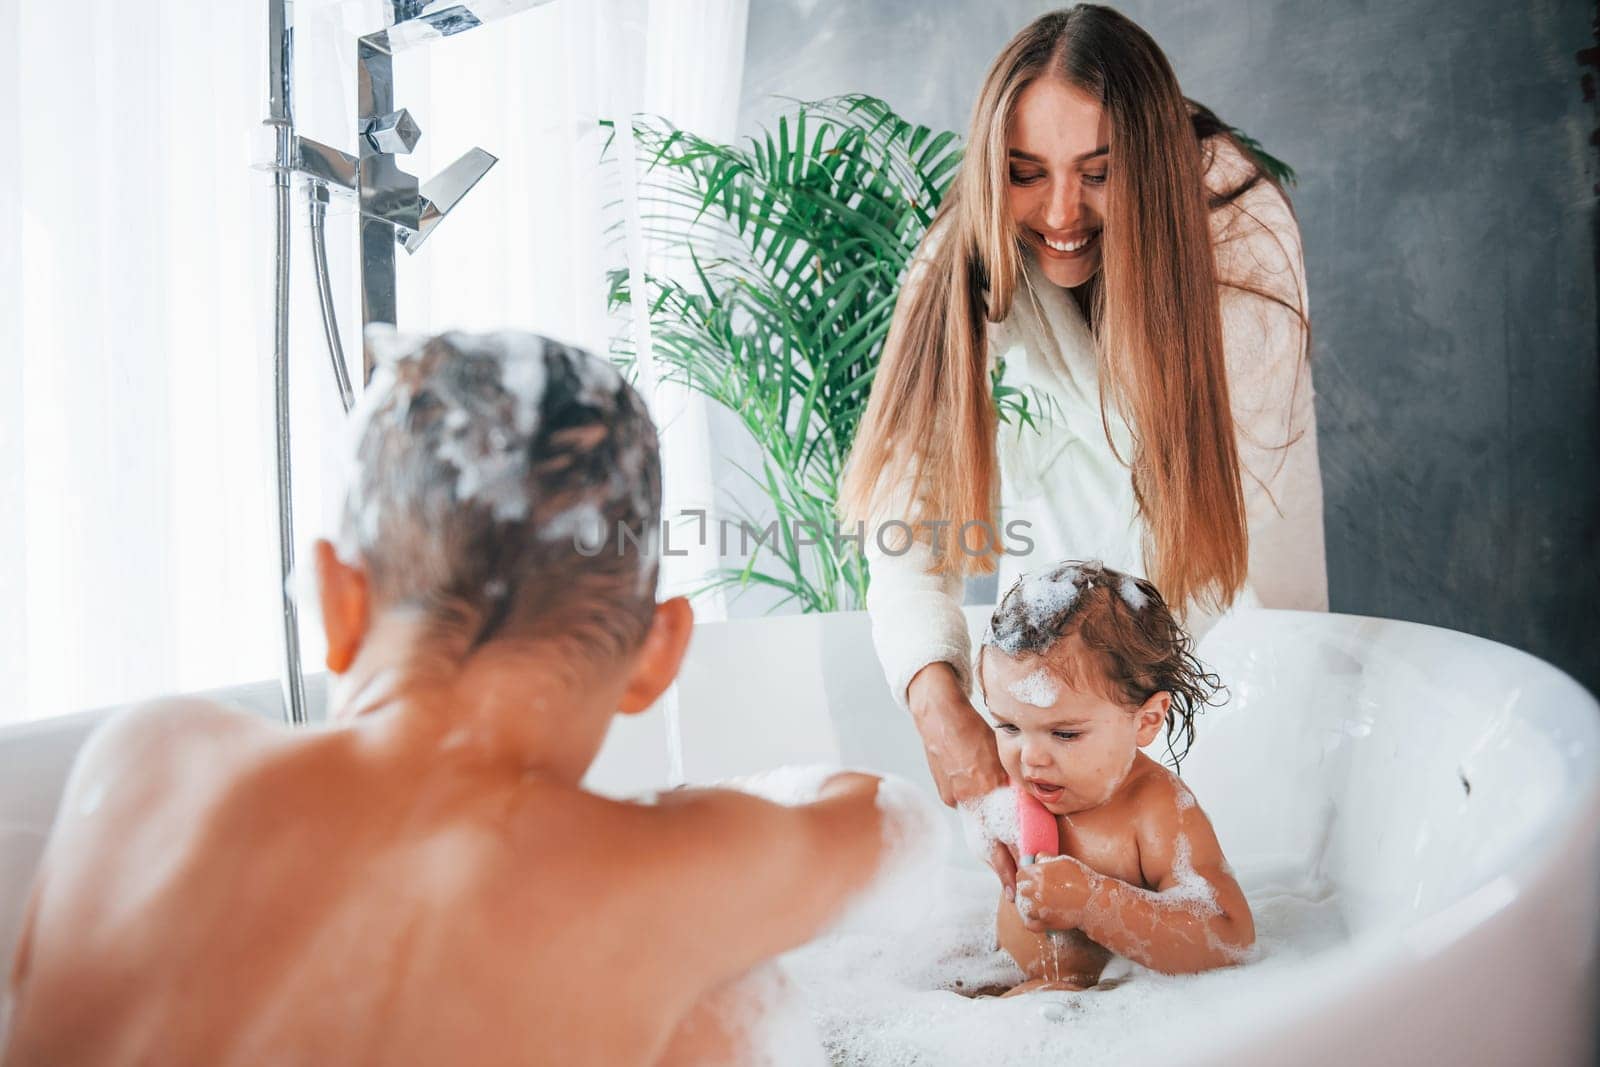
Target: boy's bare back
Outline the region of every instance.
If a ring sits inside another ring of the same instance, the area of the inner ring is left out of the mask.
[[[351,728],[296,734],[213,704],[171,702],[139,711],[98,734],[74,775],[31,907],[14,976],[20,990],[7,1065],[41,1063],[654,1063],[699,1000],[826,911],[802,906],[798,922],[759,923],[763,877],[753,866],[734,867],[755,852],[748,828],[715,847],[721,822],[802,816],[748,797],[709,793],[661,808],[615,802],[537,778],[408,765],[382,731]],[[786,853],[780,838],[771,865],[808,862],[805,835]],[[718,913],[719,945],[706,945],[706,912]]]

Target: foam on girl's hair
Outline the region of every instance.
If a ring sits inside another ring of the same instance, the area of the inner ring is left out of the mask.
[[[1048,670],[1041,666],[1024,678],[1009,685],[1006,690],[1019,702],[1041,708],[1051,708],[1059,697],[1059,686]]]
[[[994,646],[1010,655],[1017,656],[1027,644],[1030,630],[1036,632],[1051,629],[1054,621],[1069,611],[1079,595],[1079,568],[1069,564],[1049,572],[1024,574],[1001,603],[1013,603],[1017,609],[1003,616],[997,609],[982,642]]]

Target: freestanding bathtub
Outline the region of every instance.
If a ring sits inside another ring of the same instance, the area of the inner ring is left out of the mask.
[[[1600,933],[1600,707],[1584,689],[1549,665],[1502,645],[1431,627],[1358,617],[1258,610],[1233,613],[1208,634],[1199,652],[1230,688],[1229,703],[1206,714],[1184,770],[1234,864],[1296,869],[1331,886],[1347,936],[1206,1008],[1204,1034],[1153,1026],[1130,1034],[1121,1055],[1137,1061],[1247,1064],[1322,1063],[1587,1064],[1595,1051]],[[836,762],[895,771],[931,788],[914,730],[892,703],[873,654],[864,613],[705,623],[698,628],[678,685],[682,768],[689,781],[709,781],[785,763]],[[9,959],[28,885],[75,751],[106,710],[0,730],[0,959]],[[618,721],[588,780],[596,790],[622,796],[659,787],[670,778],[666,718],[654,712]],[[275,686],[265,683],[219,694],[262,714],[275,714]],[[987,621],[987,609],[968,608],[974,635]],[[935,1055],[905,1053],[892,1062],[944,1062]],[[1060,1059],[1072,1058],[1071,1027],[1060,1036]]]

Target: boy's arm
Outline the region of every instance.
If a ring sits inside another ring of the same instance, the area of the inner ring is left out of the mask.
[[[817,934],[872,882],[883,861],[886,839],[894,830],[878,802],[879,778],[843,773],[827,780],[813,803],[789,807],[735,791],[714,789],[663,795],[654,820],[651,847],[658,908],[672,912],[662,932],[671,947],[714,984],[733,978],[759,962],[801,944]]]
[[[1254,943],[1254,926],[1248,903],[1228,869],[1208,819],[1181,783],[1173,782],[1173,803],[1155,803],[1141,816],[1136,832],[1144,878],[1157,889],[1151,891],[1099,873],[1071,857],[1051,857],[1019,872],[1018,893],[1019,907],[1026,900],[1024,923],[1034,930],[1077,928],[1102,946],[1152,969],[1167,973],[1191,973],[1243,962]]]

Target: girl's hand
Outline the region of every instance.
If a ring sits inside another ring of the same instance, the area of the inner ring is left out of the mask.
[[[1082,914],[1089,901],[1092,881],[1099,875],[1079,860],[1070,856],[1041,856],[1032,864],[1022,867],[1017,873],[1016,900],[1019,913],[1026,928],[1034,932],[1077,929],[1082,923]]]

